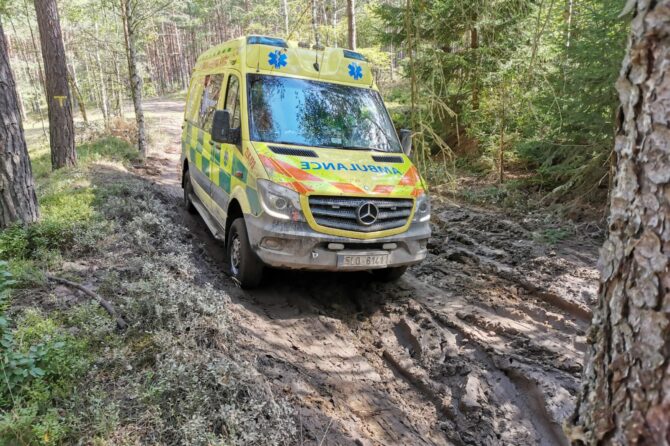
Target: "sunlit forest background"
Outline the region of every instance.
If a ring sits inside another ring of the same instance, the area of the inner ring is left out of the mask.
[[[487,180],[491,186],[480,190],[473,199],[485,202],[522,201],[530,192],[544,203],[585,203],[603,207],[608,187],[616,103],[614,84],[625,47],[625,18],[619,17],[623,6],[620,1],[578,0],[409,1],[387,0],[357,0],[354,5],[357,49],[375,64],[376,80],[389,106],[396,126],[415,130],[415,157],[431,184],[453,183],[461,175]],[[323,45],[347,47],[347,0],[191,0],[176,2],[150,0],[132,3],[144,97],[183,95],[195,60],[207,47],[246,34],[261,34],[313,42],[317,33]],[[117,2],[110,0],[70,0],[58,2],[71,84],[80,124],[91,115],[101,115],[105,126],[119,125],[130,102],[124,36]],[[32,5],[25,0],[5,1],[5,26],[24,113],[37,128],[46,120],[44,85],[38,34]]]

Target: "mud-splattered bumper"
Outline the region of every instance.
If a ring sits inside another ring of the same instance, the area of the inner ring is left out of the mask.
[[[415,264],[423,260],[427,253],[427,243],[430,236],[430,227],[428,222],[412,224],[406,232],[388,237],[366,240],[358,240],[330,235],[314,231],[304,222],[291,222],[275,219],[264,214],[260,217],[245,216],[248,234],[252,248],[264,263],[273,267],[295,269],[328,270],[352,270],[369,268],[338,266],[338,256],[356,254],[388,254],[388,266],[398,266]],[[334,249],[333,244],[343,245],[343,249]]]

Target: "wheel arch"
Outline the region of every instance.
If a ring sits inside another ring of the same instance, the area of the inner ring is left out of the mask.
[[[185,182],[184,184],[185,180],[186,173],[189,169],[189,165],[188,160],[189,159],[185,158],[182,165],[181,174],[181,187],[184,188]]]
[[[244,218],[244,214],[241,206],[239,202],[235,197],[230,202],[228,206],[225,227],[225,232],[224,237],[227,242],[230,228],[233,222],[238,218]]]

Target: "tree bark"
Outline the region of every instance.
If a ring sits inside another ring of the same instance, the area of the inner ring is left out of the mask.
[[[28,224],[35,222],[39,217],[38,205],[35,190],[31,166],[24,136],[21,116],[19,112],[15,81],[10,67],[4,31],[0,22],[0,228],[5,228],[15,223]]]
[[[574,444],[623,445],[668,445],[670,441],[670,211],[670,79],[667,69],[670,59],[670,0],[652,2],[640,0],[634,4],[635,11],[628,48],[616,86],[621,103],[615,147],[617,158],[617,169],[610,201],[609,235],[601,250],[599,265],[601,280],[598,302],[588,336],[590,343],[583,379],[583,389],[573,420],[574,425],[566,429]]]
[[[138,131],[138,147],[141,159],[145,159],[147,155],[147,146],[145,130],[145,125],[142,101],[142,80],[138,72],[135,36],[135,25],[132,13],[131,0],[120,0],[121,15],[124,31],[124,37],[126,53],[128,65],[128,71],[131,89],[131,95],[133,103]]]
[[[355,7],[355,0],[347,0],[347,8],[348,30],[348,46],[350,50],[356,50],[357,46],[357,39]]]
[[[46,83],[52,168],[57,169],[63,167],[76,165],[77,158],[75,147],[74,129],[70,95],[68,87],[66,60],[57,7],[55,0],[34,0],[35,7],[40,35],[41,46],[44,63]]]

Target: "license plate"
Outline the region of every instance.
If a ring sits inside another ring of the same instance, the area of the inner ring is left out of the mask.
[[[388,254],[380,254],[376,255],[339,255],[337,265],[343,267],[372,268],[385,267],[388,262]]]

